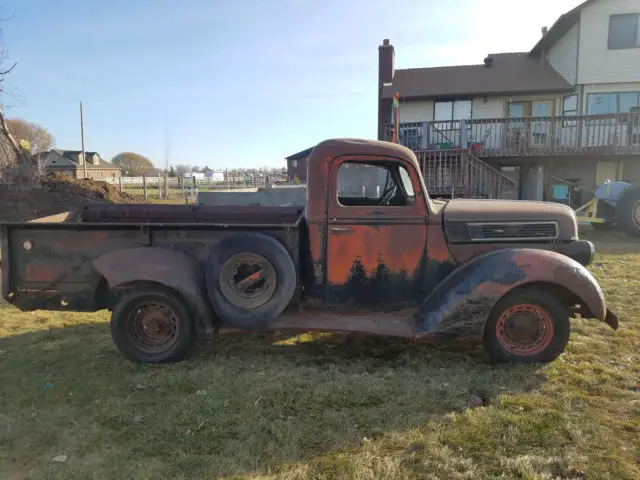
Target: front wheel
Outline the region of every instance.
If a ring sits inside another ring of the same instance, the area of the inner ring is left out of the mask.
[[[130,360],[140,363],[167,363],[181,360],[188,354],[196,339],[193,317],[188,307],[179,295],[171,290],[160,287],[148,287],[132,290],[124,294],[113,310],[110,326],[113,340],[117,348]]]
[[[551,362],[563,352],[569,339],[570,323],[567,309],[556,297],[542,290],[531,288],[517,290],[507,295],[496,304],[485,327],[484,338],[484,347],[492,362],[536,363],[541,362]]]

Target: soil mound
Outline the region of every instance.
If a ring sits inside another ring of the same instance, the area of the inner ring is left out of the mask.
[[[104,203],[144,203],[144,201],[126,193],[120,193],[119,188],[105,182],[88,179],[74,179],[68,176],[59,174],[52,174],[43,178],[41,188],[21,191],[0,190],[0,222],[22,222],[67,211],[81,211],[86,204]]]

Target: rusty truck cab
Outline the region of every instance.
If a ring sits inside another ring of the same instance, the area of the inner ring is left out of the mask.
[[[384,142],[353,140],[331,140],[321,143],[313,150],[308,163],[308,186],[307,219],[312,270],[313,274],[308,288],[312,296],[329,306],[345,305],[370,309],[400,308],[418,305],[429,291],[427,244],[430,218],[437,215],[439,209],[429,198],[414,154],[406,148]],[[437,233],[443,250],[439,256],[449,259],[441,227]]]

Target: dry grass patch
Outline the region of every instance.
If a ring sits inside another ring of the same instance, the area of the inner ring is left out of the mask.
[[[621,329],[616,332],[593,320],[575,320],[567,353],[548,366],[489,366],[480,347],[454,344],[433,346],[355,336],[307,335],[295,336],[229,334],[208,341],[187,362],[166,366],[142,366],[129,363],[118,354],[110,341],[106,314],[84,315],[43,312],[21,313],[9,307],[0,308],[0,478],[71,479],[249,478],[254,479],[362,479],[590,478],[640,479],[640,245],[620,235],[595,238],[600,253],[593,268],[621,322]],[[52,462],[53,457],[66,455],[65,462]]]

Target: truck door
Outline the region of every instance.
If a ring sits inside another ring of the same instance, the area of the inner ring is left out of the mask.
[[[328,187],[326,270],[327,292],[327,304],[382,310],[389,310],[417,304],[425,297],[421,287],[426,265],[427,208],[419,175],[412,164],[399,159],[367,156],[345,156],[334,159],[331,164]]]

